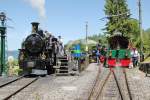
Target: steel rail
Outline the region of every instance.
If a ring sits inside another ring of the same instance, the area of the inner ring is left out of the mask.
[[[39,77],[36,78],[24,86],[14,92],[8,96],[3,99],[3,100],[7,100],[11,98],[11,97],[15,95],[21,91],[25,88],[29,86],[29,85],[33,83],[39,79]]]
[[[17,81],[21,79],[27,75],[22,75],[24,76],[21,76],[18,78],[7,82],[1,85],[0,84],[0,88],[1,88],[12,83]]]
[[[113,75],[118,88],[119,93],[121,97],[121,100],[125,100],[123,97],[123,95],[121,91],[121,88],[117,79],[117,77],[113,69],[112,71]]]
[[[96,100],[99,100],[99,98],[102,93],[104,87],[108,81],[109,78],[111,74],[111,71],[110,71],[104,81],[100,89],[99,90],[97,97],[96,95]]]
[[[123,72],[125,76],[125,80],[128,92],[130,100],[133,100],[132,97],[131,91],[129,85],[128,81],[127,74],[125,69],[123,69]]]
[[[98,73],[95,80],[94,84],[91,91],[90,92],[90,96],[89,94],[88,100],[91,100],[91,98],[94,93],[94,88],[95,90],[96,84],[97,84],[99,80],[99,76],[101,72],[100,68],[99,67]]]

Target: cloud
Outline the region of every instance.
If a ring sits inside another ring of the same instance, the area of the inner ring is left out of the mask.
[[[24,0],[26,1],[31,4],[31,5],[33,8],[38,10],[39,14],[40,17],[45,18],[46,18],[46,14],[45,5],[45,0]]]

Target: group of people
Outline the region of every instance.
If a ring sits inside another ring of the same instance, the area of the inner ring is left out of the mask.
[[[46,47],[52,48],[53,45],[52,45],[54,41],[56,45],[54,45],[56,49],[54,50],[56,50],[55,53],[56,53],[58,57],[64,56],[64,48],[62,39],[61,35],[60,37],[59,35],[57,39],[52,35],[53,34],[46,31],[46,36],[48,39],[48,46]]]

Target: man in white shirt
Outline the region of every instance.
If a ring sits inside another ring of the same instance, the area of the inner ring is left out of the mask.
[[[132,61],[133,65],[133,67],[137,66],[139,57],[139,54],[136,48],[133,48],[131,52]]]
[[[64,56],[64,50],[63,41],[61,37],[62,36],[58,36],[58,44],[59,52],[59,56]]]

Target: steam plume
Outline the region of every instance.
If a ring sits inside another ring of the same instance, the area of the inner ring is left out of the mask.
[[[38,10],[40,17],[45,18],[46,18],[45,4],[45,0],[24,0],[30,3],[33,8]]]

